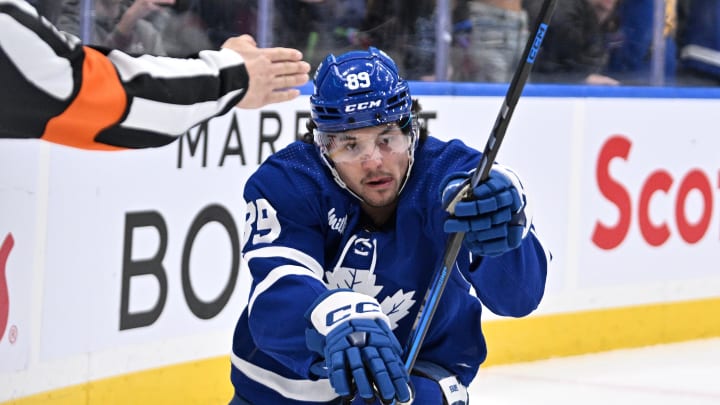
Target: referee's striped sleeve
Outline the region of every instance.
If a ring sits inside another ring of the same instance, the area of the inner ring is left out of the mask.
[[[0,137],[21,138],[38,138],[79,148],[107,150],[163,146],[197,123],[227,111],[239,102],[245,93],[249,79],[241,56],[232,50],[202,51],[194,58],[182,59],[144,55],[132,56],[119,51],[82,46],[77,38],[58,31],[44,19],[27,2],[20,0],[0,0],[0,79],[6,87],[0,94]]]

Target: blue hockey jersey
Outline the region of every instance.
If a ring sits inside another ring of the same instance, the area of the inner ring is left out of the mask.
[[[359,200],[338,185],[321,159],[314,145],[296,142],[271,156],[248,180],[244,192],[247,208],[243,256],[253,278],[248,304],[237,324],[234,335],[231,378],[237,394],[254,404],[312,404],[337,403],[338,399],[328,380],[315,377],[309,367],[320,359],[306,347],[304,313],[318,296],[327,289],[346,288],[372,296],[379,302],[401,344],[406,343],[433,274],[441,262],[448,235],[443,232],[443,223],[447,216],[441,206],[439,186],[446,174],[474,169],[481,155],[458,140],[446,142],[429,137],[418,145],[411,174],[400,196],[395,216],[383,227],[374,227],[362,213]],[[481,328],[481,303],[498,315],[517,317],[527,315],[538,306],[544,291],[548,258],[533,229],[518,248],[498,257],[474,257],[463,247],[417,359],[433,362],[456,374],[464,385],[469,385],[486,356],[486,346]]]

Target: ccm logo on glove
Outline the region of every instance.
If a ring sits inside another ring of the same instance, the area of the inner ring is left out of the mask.
[[[363,314],[373,312],[381,312],[381,308],[377,303],[371,302],[361,302],[353,305],[346,305],[329,312],[326,317],[326,326],[331,327],[338,322],[346,319],[353,315],[353,313],[358,314]]]
[[[338,291],[329,295],[323,299],[314,308],[310,315],[310,318],[313,325],[319,332],[325,335],[331,331],[340,323],[350,318],[355,319],[382,319],[389,323],[387,316],[383,313],[379,304],[374,300],[369,299],[369,297],[348,290],[346,291]]]

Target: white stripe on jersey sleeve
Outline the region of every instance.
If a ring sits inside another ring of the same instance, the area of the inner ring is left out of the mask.
[[[126,119],[120,123],[121,127],[134,129],[145,130],[176,135],[183,133],[186,129],[214,115],[231,99],[244,91],[244,89],[239,89],[228,93],[218,100],[186,105],[165,103],[157,101],[134,97],[129,107]],[[179,117],[185,117],[181,121]]]
[[[252,295],[250,297],[248,303],[248,315],[250,315],[255,301],[262,293],[271,288],[273,284],[285,276],[293,275],[308,276],[317,279],[316,275],[306,268],[301,266],[293,265],[284,265],[275,268],[271,271],[268,274],[255,288]],[[321,278],[319,281],[323,282]]]
[[[292,260],[309,269],[314,273],[317,278],[322,280],[324,275],[324,268],[314,258],[299,250],[286,247],[274,246],[256,249],[244,254],[243,257],[248,263],[253,259],[258,258],[263,258],[278,257]]]
[[[54,50],[45,42],[39,39],[37,34],[6,14],[0,14],[0,46],[20,72],[27,80],[53,97],[60,100],[67,100],[72,94],[74,85],[72,68],[68,59],[57,56]],[[25,11],[32,15],[34,10],[24,10],[29,6],[23,1],[23,5],[17,4]]]
[[[154,77],[167,79],[192,77],[197,76],[218,76],[220,70],[243,64],[243,59],[238,53],[229,49],[223,49],[218,52],[212,51],[201,51],[198,59],[183,59],[158,56],[145,55],[134,57],[116,49],[109,53],[108,57],[116,67],[123,82],[129,82],[135,77],[142,74],[148,74]]]
[[[249,378],[279,393],[287,398],[300,401],[315,402],[328,402],[339,397],[334,390],[330,384],[328,379],[320,379],[315,381],[309,380],[300,380],[287,378],[273,372],[266,370],[246,361],[231,352],[231,361],[234,366]]]

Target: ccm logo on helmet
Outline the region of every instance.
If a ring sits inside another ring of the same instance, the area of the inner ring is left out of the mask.
[[[345,106],[345,112],[351,112],[360,111],[381,106],[383,100],[379,99],[377,100],[364,102],[353,104],[349,104]]]

